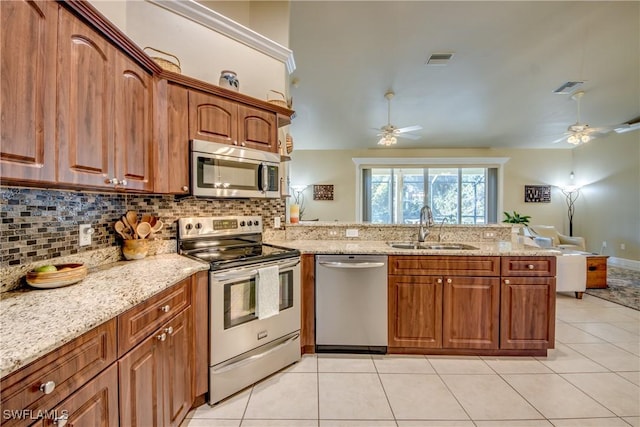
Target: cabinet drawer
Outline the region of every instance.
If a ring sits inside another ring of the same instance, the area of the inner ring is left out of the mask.
[[[502,276],[556,276],[556,256],[550,256],[548,257],[502,257]]]
[[[112,319],[39,359],[27,366],[3,379],[0,384],[2,391],[1,396],[3,412],[29,410],[22,413],[28,418],[30,413],[49,410],[73,392],[116,360],[116,320]],[[26,425],[31,424],[34,420],[14,418],[15,419],[2,419],[2,426]],[[48,394],[40,390],[43,384],[48,384],[52,389]]]
[[[389,256],[389,274],[398,275],[440,275],[463,276],[499,276],[500,270],[500,257],[474,256]]]
[[[191,300],[190,293],[190,279],[185,279],[177,284],[129,310],[118,317],[118,354],[120,358],[123,355],[158,328],[165,322],[190,305]]]

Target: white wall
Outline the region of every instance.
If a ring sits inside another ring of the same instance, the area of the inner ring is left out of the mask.
[[[389,150],[373,149],[369,150],[306,150],[292,152],[291,177],[291,184],[334,184],[334,201],[312,201],[312,187],[305,191],[305,218],[310,219],[352,221],[356,219],[356,167],[351,158],[356,157],[398,157],[402,158],[425,157],[506,157],[510,159],[504,166],[504,189],[502,210],[515,211],[524,214],[531,215],[533,223],[553,225],[562,230],[564,226],[564,198],[557,187],[552,189],[552,203],[524,203],[524,184],[561,186],[567,183],[571,166],[571,150],[526,150],[484,149],[418,150],[394,149]],[[502,218],[501,210],[498,218]]]
[[[234,40],[146,1],[132,1],[120,2],[95,0],[91,3],[138,45],[142,48],[149,46],[174,54],[179,58],[183,74],[214,84],[218,84],[221,70],[231,70],[237,73],[240,84],[240,92],[259,99],[267,99],[269,89],[285,92],[287,77],[286,67],[283,63]]]

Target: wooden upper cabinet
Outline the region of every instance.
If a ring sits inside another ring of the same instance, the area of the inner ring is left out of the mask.
[[[12,181],[55,182],[56,162],[55,138],[56,62],[57,39],[56,37],[58,4],[48,1],[0,1],[1,25],[1,40],[2,58],[0,68],[1,87],[0,98],[0,134],[0,166],[3,182],[7,179]]]
[[[115,49],[97,33],[89,28],[64,9],[60,8],[59,20],[58,65],[57,75],[58,87],[58,144],[59,162],[58,181],[62,183],[101,187],[112,187],[110,179],[117,179],[114,174],[113,135],[113,97],[114,91],[113,66]]]
[[[118,52],[116,56],[115,105],[115,177],[127,183],[120,183],[124,188],[139,190],[153,190],[152,167],[152,124],[151,120],[152,84],[151,76],[134,62],[124,55]]]
[[[216,96],[196,91],[189,91],[189,139],[196,139],[235,145],[272,152],[277,152],[277,121],[276,114],[245,105]]]
[[[265,151],[274,152],[278,152],[277,129],[276,114],[243,105],[238,105],[238,140],[241,145],[251,148],[259,149]]]
[[[196,139],[228,144],[233,144],[238,142],[237,128],[237,104],[219,97],[196,91],[189,91],[189,139]]]

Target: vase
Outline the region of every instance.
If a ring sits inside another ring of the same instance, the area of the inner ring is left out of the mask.
[[[300,207],[298,204],[292,204],[291,203],[289,213],[290,211],[290,223],[294,224],[295,223],[299,223]]]
[[[147,256],[149,247],[148,240],[146,239],[127,239],[123,241],[122,252],[125,259],[130,260],[136,260],[145,258]]]
[[[222,70],[219,81],[219,86],[230,90],[239,91],[239,81],[235,72],[228,70]]]

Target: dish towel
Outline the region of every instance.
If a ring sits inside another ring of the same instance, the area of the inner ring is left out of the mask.
[[[256,313],[259,319],[264,319],[275,315],[279,313],[280,288],[279,277],[279,266],[272,266],[258,269],[257,294]]]

